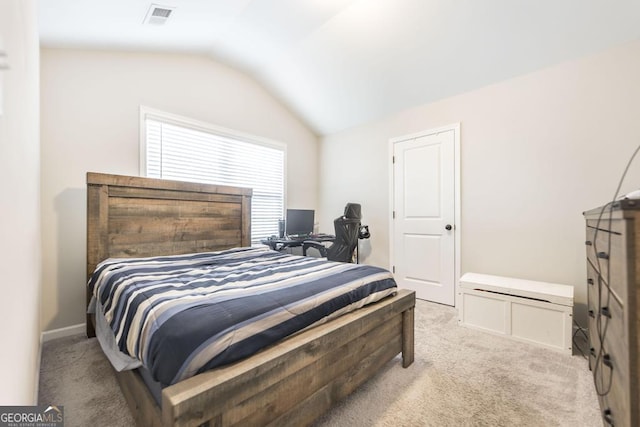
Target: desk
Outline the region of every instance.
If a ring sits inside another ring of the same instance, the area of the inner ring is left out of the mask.
[[[303,239],[301,238],[279,238],[275,237],[261,240],[261,243],[267,245],[273,250],[281,250],[292,247],[300,247],[304,241],[327,242],[332,242],[335,240],[335,236],[331,235],[319,234],[321,235],[312,235]]]

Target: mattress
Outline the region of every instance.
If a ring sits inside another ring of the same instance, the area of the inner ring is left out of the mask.
[[[110,358],[116,369],[132,369],[142,364],[153,380],[165,385],[170,385],[206,370],[242,359],[295,333],[394,294],[397,288],[390,271],[372,266],[332,262],[316,258],[286,254],[262,248],[237,248],[224,251],[148,258],[107,259],[98,265],[88,284],[94,297],[99,340],[105,352],[113,352]]]

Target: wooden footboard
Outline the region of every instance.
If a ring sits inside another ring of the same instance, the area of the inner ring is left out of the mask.
[[[414,291],[400,290],[397,295],[294,336],[251,357],[233,364],[203,373],[164,389],[162,395],[162,408],[158,407],[137,373],[129,371],[117,374],[125,396],[139,426],[264,426],[296,426],[309,425],[337,401],[346,396],[379,371],[382,366],[402,352],[403,367],[410,366],[414,357],[414,317],[415,295]]]

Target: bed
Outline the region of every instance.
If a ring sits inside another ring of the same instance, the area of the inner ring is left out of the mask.
[[[296,334],[267,347],[251,356],[189,377],[163,388],[159,405],[145,384],[138,370],[127,370],[116,373],[120,386],[138,425],[150,426],[287,425],[309,425],[335,402],[349,394],[378,371],[382,366],[402,352],[402,366],[407,367],[413,362],[413,310],[415,303],[415,292],[399,289],[395,295]],[[165,256],[222,251],[250,247],[250,189],[115,175],[87,173],[87,275],[89,279],[99,264],[108,258],[132,258]],[[87,314],[87,336],[95,336],[95,316]],[[93,295],[87,287],[87,306]]]

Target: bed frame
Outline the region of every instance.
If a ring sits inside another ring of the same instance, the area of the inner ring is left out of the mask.
[[[244,360],[200,374],[163,389],[161,408],[157,405],[137,371],[116,372],[119,383],[137,424],[141,426],[207,426],[256,425],[291,426],[309,425],[337,401],[347,395],[379,371],[382,366],[402,352],[402,367],[410,366],[414,357],[414,318],[415,292],[401,289],[396,295],[293,336]],[[240,246],[250,246],[250,189],[136,177],[87,173],[87,275],[91,274],[98,263],[109,257],[134,257],[220,250]],[[87,315],[87,336],[94,336],[95,318]]]

